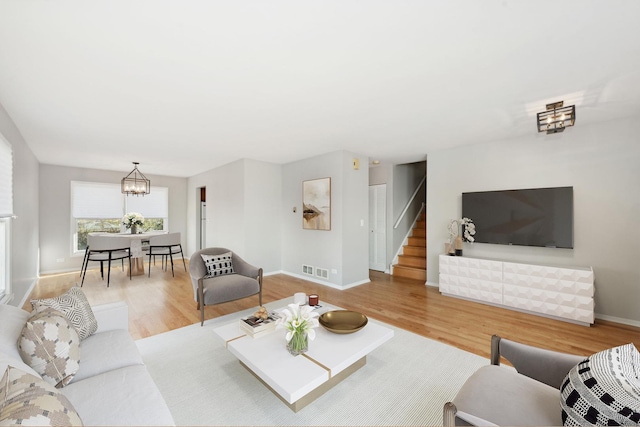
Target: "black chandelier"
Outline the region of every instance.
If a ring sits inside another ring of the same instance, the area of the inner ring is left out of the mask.
[[[131,162],[134,164],[134,168],[127,176],[122,179],[121,184],[121,191],[123,194],[130,195],[143,196],[150,193],[150,180],[145,177],[138,169],[137,165],[140,164],[137,162]]]
[[[564,107],[562,101],[557,102],[546,105],[546,111],[537,114],[537,124],[539,132],[545,132],[548,134],[563,132],[566,127],[573,126],[576,118],[575,113],[575,105]]]

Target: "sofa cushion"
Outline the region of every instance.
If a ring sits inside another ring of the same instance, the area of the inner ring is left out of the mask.
[[[561,387],[561,401],[563,424],[569,426],[594,425],[640,425],[640,354],[633,344],[628,344],[600,352],[592,355],[569,371]]]
[[[81,344],[82,361],[79,370],[73,378],[72,383],[77,382],[89,377],[120,368],[133,365],[141,365],[144,363],[136,345],[130,334],[125,330],[113,330],[109,331],[96,333],[84,340]]]
[[[519,426],[558,426],[562,423],[559,405],[560,391],[554,388],[518,373],[512,367],[488,365],[480,368],[467,380],[454,399],[453,402],[458,410],[498,425]]]
[[[34,311],[38,312],[50,307],[62,312],[76,328],[81,340],[85,339],[96,331],[98,326],[96,319],[85,295],[79,287],[74,286],[65,293],[57,297],[37,300],[30,300]]]
[[[21,371],[13,367],[8,367],[0,381],[0,425],[32,425],[81,426],[82,422],[78,414],[68,399],[52,386],[40,378]]]
[[[17,342],[20,336],[22,329],[30,315],[30,313],[19,308],[5,304],[0,304],[0,352],[20,358],[20,357],[17,347]]]
[[[40,312],[35,313],[28,319],[23,328],[18,344],[18,348],[23,361],[35,370],[46,381],[56,387],[63,387],[69,383],[79,368],[80,358],[80,340],[76,329],[62,313],[50,307]]]
[[[159,390],[144,365],[136,365],[110,371],[76,382],[72,383],[60,390],[74,406],[86,425],[106,425],[110,426],[127,425],[174,425],[174,421]]]
[[[202,254],[201,256],[204,262],[205,266],[207,270],[207,275],[204,277],[213,277],[230,274],[234,273],[232,258],[232,253],[230,252],[217,255],[208,255]]]

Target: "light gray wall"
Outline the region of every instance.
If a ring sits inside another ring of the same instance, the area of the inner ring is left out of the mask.
[[[265,273],[280,271],[281,263],[282,235],[281,230],[283,217],[281,208],[282,192],[282,169],[280,165],[252,160],[245,160],[245,223],[246,253],[247,259],[253,259],[260,260]]]
[[[596,281],[595,308],[598,317],[640,325],[640,228],[637,221],[640,216],[640,200],[638,187],[640,183],[640,122],[635,118],[595,125],[583,125],[578,121],[575,126],[557,135],[536,134],[526,137],[429,153],[428,160],[427,194],[428,282],[438,283],[438,255],[443,252],[448,235],[447,228],[449,220],[461,217],[461,192],[564,186],[574,186],[574,250],[465,243],[464,255],[538,264],[565,266],[593,266]]]
[[[207,213],[206,247],[226,247],[233,250],[250,263],[262,267],[265,273],[280,271],[281,243],[280,229],[281,219],[280,207],[281,193],[281,166],[269,163],[243,159],[188,178],[187,220],[189,229],[187,246],[189,254],[195,253],[197,246],[196,232],[197,208],[199,201],[199,187],[206,187]]]
[[[38,245],[39,237],[38,224],[39,220],[38,197],[38,162],[19,131],[2,106],[0,104],[0,132],[12,146],[13,154],[13,199],[14,213],[17,217],[11,224],[11,290],[13,297],[10,304],[19,306],[36,281],[38,276]]]
[[[368,158],[348,152],[338,151],[287,164],[282,167],[282,209],[283,213],[282,238],[282,270],[291,274],[302,275],[302,264],[328,269],[329,273],[328,284],[340,288],[344,288],[360,282],[368,280],[368,173],[366,169],[354,170],[352,164],[353,158],[360,158],[360,164],[367,164]],[[302,225],[302,182],[308,180],[331,177],[331,231],[305,230]],[[293,207],[297,207],[297,213],[292,212]],[[364,226],[360,226],[360,220],[364,220]]]
[[[343,199],[342,229],[341,244],[343,248],[342,255],[343,274],[342,281],[343,287],[369,280],[369,198],[368,187],[369,177],[367,168],[353,170],[353,158],[359,158],[361,166],[368,164],[368,158],[349,152],[342,151],[343,185],[342,195]]]
[[[40,272],[44,274],[56,272],[79,270],[81,266],[83,254],[72,255],[71,212],[71,181],[79,181],[113,183],[119,183],[125,174],[123,172],[69,167],[41,164],[39,174],[40,204]],[[187,179],[172,177],[147,175],[153,186],[168,187],[169,195],[169,231],[181,233],[185,245],[186,225]],[[65,259],[58,263],[57,259]]]

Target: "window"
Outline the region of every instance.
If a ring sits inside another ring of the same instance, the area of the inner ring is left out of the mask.
[[[168,187],[152,187],[151,193],[143,197],[126,196],[121,193],[120,185],[112,184],[72,181],[71,188],[73,247],[73,253],[83,252],[86,248],[87,235],[91,232],[109,232],[116,233],[124,231],[124,227],[121,222],[123,215],[128,212],[138,212],[145,218],[143,230],[168,230]]]
[[[11,257],[10,232],[11,218],[13,214],[12,175],[13,158],[11,145],[0,134],[0,303],[5,303],[11,298]]]

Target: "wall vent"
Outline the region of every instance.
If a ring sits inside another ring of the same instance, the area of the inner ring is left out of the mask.
[[[321,278],[328,279],[328,269],[318,268],[316,270],[316,276]]]
[[[302,265],[302,270],[303,274],[312,275],[314,275],[314,267],[312,266],[306,265]]]

